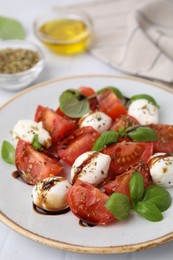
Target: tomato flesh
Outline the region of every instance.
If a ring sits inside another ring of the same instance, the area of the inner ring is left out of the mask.
[[[54,111],[51,109],[38,106],[35,116],[35,119],[37,122],[42,121],[43,125],[44,128],[49,132],[52,139],[52,142],[55,143],[57,142],[68,135],[76,128],[76,124],[73,120],[69,118],[65,118],[65,117],[58,114]]]
[[[145,161],[140,161],[135,164],[130,166],[125,172],[120,175],[116,176],[117,177],[113,180],[109,180],[105,182],[103,186],[107,194],[111,195],[114,192],[118,192],[122,193],[126,195],[130,198],[130,194],[129,185],[130,179],[132,175],[135,171],[137,171],[143,175],[144,179],[144,184],[145,188],[152,184],[152,180],[150,174],[148,166],[143,162]]]
[[[93,89],[89,87],[88,87],[83,86],[79,87],[79,91],[85,96],[88,97],[93,95],[97,93],[93,90]],[[94,111],[97,109],[98,105],[98,101],[96,97],[92,97],[94,98],[89,99],[90,108],[93,112]]]
[[[63,172],[64,166],[56,159],[42,152],[37,151],[28,143],[22,140],[19,140],[17,144],[15,155],[15,164],[18,171],[20,175],[24,180],[26,182],[29,184],[34,185],[45,178],[50,176],[52,175],[56,176]]]
[[[111,90],[108,89],[103,92],[103,93],[98,96],[98,100],[99,104],[98,106],[98,110],[103,112],[105,113],[113,119],[113,120],[123,114],[123,115],[127,114],[127,110],[124,105],[123,105],[119,99]]]
[[[133,117],[129,115],[122,115],[118,117],[112,125],[111,128],[111,130],[118,131],[120,131],[118,130],[122,127],[124,127],[125,129],[132,126],[139,125],[139,122]]]
[[[71,166],[73,164],[77,157],[83,153],[91,150],[93,145],[96,140],[100,135],[97,131],[95,131],[92,127],[88,126],[89,127],[82,127],[76,130],[66,138],[60,142],[58,144],[55,150],[59,157],[69,165]]]
[[[149,126],[157,132],[158,136],[158,140],[153,142],[154,146],[154,151],[155,153],[159,152],[172,153],[173,151],[173,125],[158,124],[154,125],[154,124],[149,125]]]
[[[108,196],[104,193],[95,187],[89,184],[78,179],[75,183],[70,189],[68,193],[68,202],[71,210],[74,214],[76,216],[81,220],[89,224],[96,225],[103,225],[107,224],[111,222],[115,219],[111,212],[106,209],[105,204],[108,199]]]
[[[110,156],[111,157],[111,161],[109,171],[109,175],[112,177],[119,175],[128,169],[129,166],[132,165],[141,160],[145,160],[146,164],[149,158],[153,153],[153,144],[152,142],[148,143],[136,142],[131,142],[123,141],[120,143],[116,143],[108,146],[101,151],[101,152]]]

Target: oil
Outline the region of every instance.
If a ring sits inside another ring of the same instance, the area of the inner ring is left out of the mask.
[[[71,55],[79,53],[86,51],[90,44],[92,35],[89,26],[84,23],[83,21],[72,19],[56,19],[54,20],[48,21],[40,26],[39,31],[43,37],[42,38],[43,43],[51,50],[57,53],[68,55]]]

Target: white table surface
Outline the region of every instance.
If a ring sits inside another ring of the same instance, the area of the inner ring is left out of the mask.
[[[40,45],[44,52],[46,57],[46,66],[44,71],[40,76],[35,83],[42,82],[46,80],[67,76],[86,74],[120,74],[120,72],[101,62],[89,54],[87,53],[71,57],[65,57],[53,54],[47,50],[38,42],[33,33],[32,26],[33,19],[41,12],[54,5],[63,5],[74,4],[83,1],[81,0],[0,0],[0,16],[7,16],[19,19],[23,24],[26,30],[26,38]],[[145,259],[160,260],[162,259],[167,260],[172,259],[173,253],[173,241],[160,246],[137,252],[124,254],[102,255],[92,255],[72,253],[63,251],[42,245],[28,239],[10,229],[2,223],[0,223],[0,259],[3,260],[24,260],[36,259],[47,260],[62,259],[67,260],[78,259],[82,260],[95,259],[105,259],[109,260],[113,259],[126,260],[138,260]],[[16,94],[16,92],[11,92],[0,90],[0,105],[1,105]]]

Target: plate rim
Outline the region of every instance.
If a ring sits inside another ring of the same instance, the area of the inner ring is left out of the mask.
[[[173,240],[173,231],[163,236],[150,240],[140,243],[131,244],[127,245],[121,245],[117,246],[103,247],[85,246],[74,244],[63,242],[49,238],[43,236],[33,232],[19,225],[7,216],[0,210],[0,221],[13,230],[27,238],[40,243],[47,246],[71,252],[88,254],[86,253],[99,254],[113,254],[128,253],[146,249],[153,247],[158,246],[167,242]],[[79,75],[63,77],[58,78],[41,82],[23,90],[19,92],[0,106],[0,110],[2,109],[14,100],[19,97],[35,89],[40,88],[53,83],[74,79],[81,78],[116,78],[129,80],[134,81],[142,82],[169,92],[173,94],[173,90],[169,87],[156,82],[138,77],[130,76],[126,75],[98,74],[88,74],[84,75]]]

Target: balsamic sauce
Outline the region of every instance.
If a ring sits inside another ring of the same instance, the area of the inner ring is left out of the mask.
[[[14,171],[13,173],[12,171],[12,177],[14,177],[16,179],[20,177],[20,175],[18,171]]]
[[[157,155],[157,156],[150,159],[148,163],[148,164],[151,169],[152,164],[155,163],[161,159],[168,158],[166,157],[172,156],[171,153],[165,153],[167,154],[163,154]]]
[[[96,157],[98,154],[98,152],[95,152],[89,155],[88,156],[77,168],[76,166],[75,174],[72,181],[74,184],[76,180],[77,180],[78,176],[81,172],[85,166],[91,162],[92,158]]]
[[[70,210],[70,208],[69,207],[65,209],[57,211],[48,211],[43,209],[39,207],[33,203],[33,208],[35,212],[43,215],[61,215],[69,212]]]
[[[79,225],[83,227],[94,227],[95,225],[94,224],[90,224],[81,220],[79,220]]]

